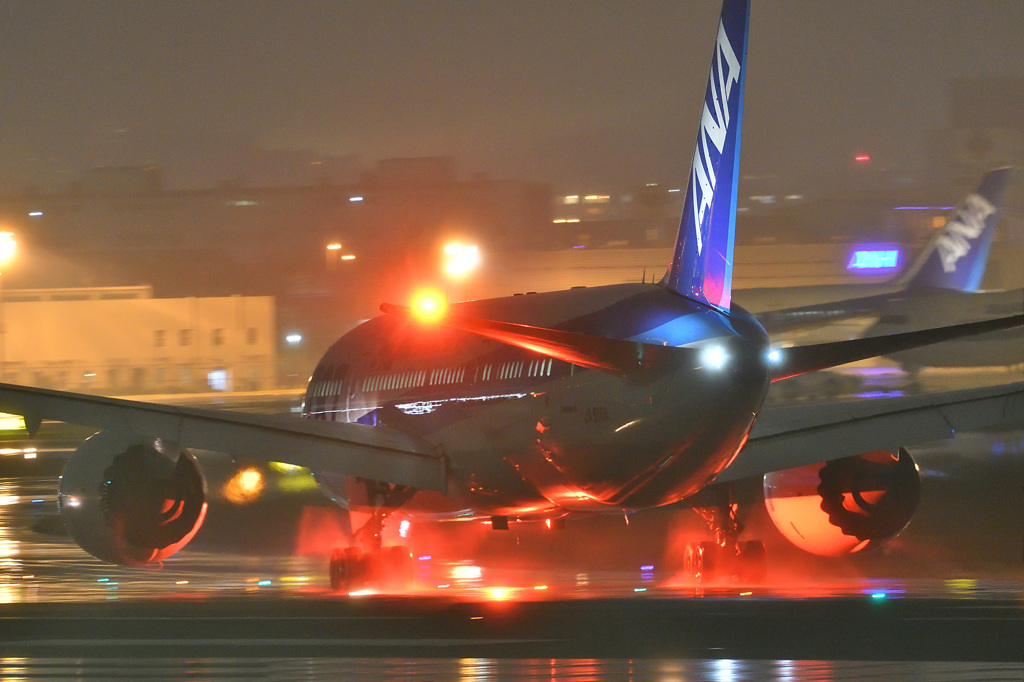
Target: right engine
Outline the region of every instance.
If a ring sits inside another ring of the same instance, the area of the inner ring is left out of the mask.
[[[175,553],[191,540],[201,526],[207,510],[206,483],[195,459],[189,451],[173,447],[163,441],[130,439],[127,435],[106,431],[96,434],[85,441],[68,460],[61,477],[58,498],[62,518],[70,534],[85,551],[102,560],[115,564],[140,565],[161,561]]]
[[[765,504],[771,519],[781,533],[795,545],[808,552],[824,556],[843,556],[879,547],[899,533],[909,523],[917,508],[920,492],[920,476],[916,465],[906,449],[901,449],[896,456],[884,450],[765,474],[763,485]]]

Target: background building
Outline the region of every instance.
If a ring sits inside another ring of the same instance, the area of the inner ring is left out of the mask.
[[[141,287],[132,291],[127,288],[74,290],[8,291],[1,306],[2,381],[55,389],[112,394],[155,392],[186,392],[270,389],[278,385],[275,314],[273,297],[151,298],[148,289]]]

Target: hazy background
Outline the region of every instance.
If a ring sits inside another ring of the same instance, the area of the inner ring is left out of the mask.
[[[319,158],[334,175],[354,174],[380,157],[452,154],[467,171],[550,182],[557,192],[570,187],[670,181],[686,175],[720,6],[716,1],[659,2],[264,1],[4,0],[0,2],[0,183],[56,188],[87,167],[157,163],[169,188],[202,187],[225,181],[258,182],[260,164],[296,155]],[[742,164],[744,174],[794,176],[811,183],[858,152],[871,154],[875,163],[912,176],[921,169],[926,132],[948,125],[948,86],[952,78],[1013,76],[1024,74],[1024,5],[1018,0],[915,0],[862,2],[753,0]]]

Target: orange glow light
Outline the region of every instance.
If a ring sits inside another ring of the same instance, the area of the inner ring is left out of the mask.
[[[437,289],[425,288],[417,291],[411,299],[411,310],[414,317],[422,322],[436,322],[443,318],[447,310],[447,302],[444,293]]]
[[[477,268],[480,263],[480,254],[477,245],[468,245],[455,242],[446,245],[443,250],[445,255],[444,269],[448,275],[459,278],[464,277]]]
[[[489,587],[486,592],[487,598],[493,601],[506,601],[512,597],[510,588],[504,587]]]
[[[259,497],[263,490],[264,484],[262,474],[257,469],[249,468],[236,473],[222,488],[222,493],[227,500],[236,504],[245,504],[253,501]]]

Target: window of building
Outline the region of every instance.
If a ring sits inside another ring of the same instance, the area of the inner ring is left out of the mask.
[[[154,330],[154,347],[161,348],[159,347],[164,347],[166,340],[166,330]]]
[[[179,331],[179,346],[187,346],[191,345],[192,341],[192,329],[184,329]]]
[[[212,330],[211,339],[211,343],[215,346],[219,346],[224,344],[225,334],[225,330],[222,328],[217,328]]]
[[[246,337],[248,345],[256,345],[258,337],[258,332],[257,328],[248,328]]]
[[[228,371],[221,369],[208,372],[207,379],[209,387],[214,391],[228,391]]]

